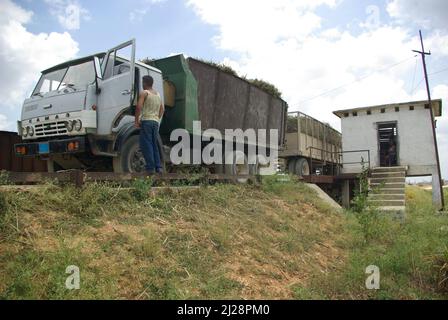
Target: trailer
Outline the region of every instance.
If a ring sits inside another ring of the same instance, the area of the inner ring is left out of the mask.
[[[335,176],[340,173],[342,144],[342,134],[327,124],[323,123],[301,112],[289,112],[287,120],[285,147],[280,154],[280,157],[284,159],[287,172],[300,176],[321,175],[326,176]]]
[[[224,137],[226,130],[267,130],[278,130],[278,140],[272,143],[267,136],[263,146],[274,147],[279,151],[284,147],[288,105],[285,101],[266,92],[247,80],[225,71],[215,65],[192,58],[186,59],[182,54],[165,58],[149,61],[150,65],[160,70],[164,76],[165,83],[164,88],[171,88],[165,91],[165,103],[167,107],[161,124],[160,133],[165,147],[171,147],[172,143],[169,139],[171,133],[176,129],[187,129],[193,136],[193,121],[200,121],[202,132],[211,129],[217,129]],[[236,172],[243,174],[247,173],[254,174],[260,173],[258,165],[248,165],[247,144],[245,150],[245,163],[232,165],[214,166],[213,170],[217,173],[236,174]]]

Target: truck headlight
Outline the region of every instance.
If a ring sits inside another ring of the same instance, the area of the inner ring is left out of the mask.
[[[74,129],[77,131],[81,131],[82,127],[82,121],[80,120],[75,120],[74,123]]]
[[[23,127],[22,128],[22,133],[23,137],[27,137],[28,135],[27,128]]]
[[[73,122],[75,121],[70,120],[68,122],[67,120],[66,127],[68,132],[72,132],[74,128],[74,124]]]

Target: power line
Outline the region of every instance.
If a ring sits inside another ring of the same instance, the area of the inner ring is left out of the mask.
[[[448,67],[445,68],[440,70],[429,74],[429,76],[430,76],[442,73],[446,71],[448,71]]]
[[[413,93],[414,89],[413,89],[414,87],[416,74],[418,62],[418,59],[415,59],[415,66],[414,70],[412,83],[411,88],[412,92],[411,90],[411,96]]]
[[[333,92],[343,88],[354,84],[358,82],[360,82],[370,77],[379,72],[383,72],[389,70],[402,64],[410,60],[415,58],[417,56],[413,56],[404,60],[389,66],[375,71],[370,73],[370,74],[363,76],[351,82],[326,91],[320,94],[299,102],[299,104],[302,104],[313,100],[326,95]]]
[[[444,68],[435,72],[428,74],[428,76],[432,76],[435,75],[448,71],[448,67],[447,67],[445,68]],[[415,87],[413,87],[411,91],[411,95],[413,95],[413,94],[418,87],[424,82],[422,81],[426,81],[425,80],[424,76],[418,83]]]

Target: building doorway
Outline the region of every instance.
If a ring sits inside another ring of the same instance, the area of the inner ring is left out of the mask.
[[[382,123],[378,124],[378,136],[380,167],[392,167],[398,165],[398,137],[397,122],[392,122],[388,123]]]

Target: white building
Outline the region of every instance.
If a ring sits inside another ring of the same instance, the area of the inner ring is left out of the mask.
[[[427,101],[412,102],[366,107],[347,110],[335,111],[334,114],[341,118],[342,125],[343,165],[343,173],[358,173],[362,171],[363,163],[366,168],[369,164],[371,169],[389,167],[405,167],[406,177],[419,176],[433,176],[433,187],[439,186],[438,178],[437,161],[429,105]],[[433,107],[434,117],[440,117],[442,113],[442,100],[433,100]],[[435,194],[435,203],[438,198]]]

